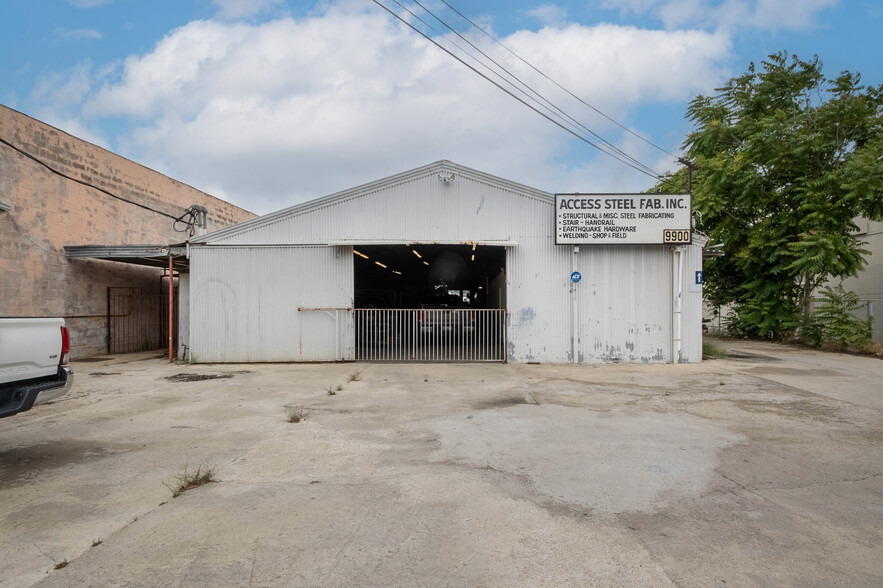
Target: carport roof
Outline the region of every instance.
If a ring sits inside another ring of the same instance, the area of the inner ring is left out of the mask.
[[[189,271],[189,261],[185,244],[168,245],[98,245],[64,246],[65,256],[69,259],[80,258],[105,260],[161,268],[168,268],[170,258],[176,271]]]

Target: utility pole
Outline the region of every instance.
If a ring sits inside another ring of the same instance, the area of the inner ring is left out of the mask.
[[[687,183],[686,185],[688,193],[692,194],[692,178],[694,170],[698,169],[698,166],[694,163],[684,158],[679,158],[678,162],[685,166],[687,169]]]

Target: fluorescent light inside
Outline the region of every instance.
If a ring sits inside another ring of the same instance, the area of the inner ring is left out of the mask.
[[[427,261],[423,261],[424,264],[428,266],[429,264]]]
[[[477,246],[477,243],[473,243],[472,250],[473,251],[475,251]]]
[[[353,252],[355,254],[366,259],[368,259],[368,256],[354,249]]]
[[[475,256],[476,255],[472,254],[471,259],[473,261],[475,260]]]
[[[401,275],[401,272],[400,271],[392,270],[392,273],[399,275]]]
[[[478,288],[479,290],[483,289],[483,286],[478,286]]]
[[[416,250],[412,250],[412,251],[417,257],[422,259],[422,257]]]
[[[383,268],[387,268],[387,266],[382,263],[378,261],[374,261],[376,262],[374,263]]]

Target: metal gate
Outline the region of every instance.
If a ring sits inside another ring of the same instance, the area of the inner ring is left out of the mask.
[[[506,309],[355,309],[356,360],[377,361],[464,362],[504,362],[506,358]]]
[[[107,293],[107,322],[108,326],[107,353],[123,353],[164,349],[168,348],[169,301],[168,294],[145,293],[142,288],[109,287]],[[177,321],[173,321],[173,346],[177,348],[178,340]],[[173,312],[177,316],[178,289],[175,285],[173,296],[174,303]]]

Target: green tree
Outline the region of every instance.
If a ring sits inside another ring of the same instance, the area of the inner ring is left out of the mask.
[[[699,96],[690,102],[687,115],[694,125],[684,144],[689,159],[699,166],[693,177],[694,209],[701,213],[702,227],[714,242],[722,243],[725,255],[706,263],[706,296],[713,304],[733,304],[736,310],[735,325],[746,335],[761,336],[771,332],[779,336],[808,319],[814,290],[832,279],[853,276],[865,265],[863,243],[855,236],[857,216],[883,220],[883,87],[861,86],[860,75],[846,71],[834,79],[824,78],[819,58],[807,62],[780,52],[727,83],[712,96]],[[655,189],[662,191],[684,189],[684,171],[664,179]]]

